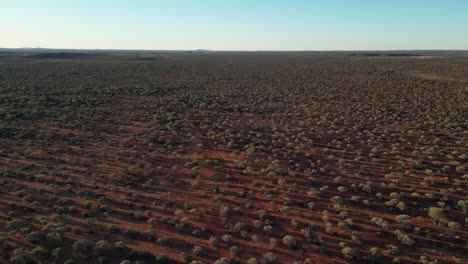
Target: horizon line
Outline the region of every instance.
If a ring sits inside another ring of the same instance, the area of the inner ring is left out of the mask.
[[[206,52],[351,52],[374,51],[388,52],[397,51],[414,51],[418,52],[437,51],[467,51],[468,53],[468,49],[329,49],[305,50],[289,50],[261,49],[243,50],[203,49],[133,49],[105,48],[58,48],[36,47],[26,47],[14,48],[0,47],[0,50],[57,50],[80,51],[149,51],[147,52],[155,51],[159,52],[163,51],[168,52],[193,51]]]

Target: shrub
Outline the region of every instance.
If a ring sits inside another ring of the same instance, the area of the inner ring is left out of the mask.
[[[119,229],[117,225],[113,224],[110,224],[106,227],[108,228],[106,229],[112,233],[118,233],[119,231]]]
[[[42,240],[41,235],[42,237],[42,233],[37,231],[33,231],[25,235],[25,240],[32,243],[37,243]]]
[[[123,231],[123,234],[129,238],[134,238],[138,237],[139,233],[139,232],[133,229],[129,228]]]
[[[237,232],[239,232],[245,229],[245,223],[241,222],[237,222],[233,228],[232,227],[232,231]]]
[[[63,249],[59,247],[60,248],[56,248],[51,251],[51,255],[55,260],[59,259],[62,255],[63,253]]]
[[[166,264],[170,263],[170,262],[169,258],[165,255],[163,254],[161,254],[156,257],[156,262],[159,264]]]
[[[239,253],[240,252],[240,248],[237,246],[233,246],[229,248],[230,256],[231,258],[235,258]]]
[[[330,197],[330,201],[334,203],[335,204],[341,204],[343,203],[343,199],[339,196],[335,196],[331,198]]]
[[[72,247],[74,251],[83,255],[85,255],[89,254],[92,249],[92,245],[89,241],[83,240],[76,240],[72,246]]]
[[[165,247],[169,247],[170,245],[170,241],[168,237],[161,237],[159,238],[158,238],[156,242],[158,243],[156,244],[158,244]]]
[[[38,246],[31,250],[31,254],[37,259],[42,261],[47,259],[50,255],[49,251],[46,248],[42,246]]]
[[[231,261],[227,258],[223,258],[219,259],[213,262],[213,264],[229,264],[230,262]]]
[[[114,247],[116,248],[123,249],[125,248],[125,242],[121,241],[118,241],[114,243]]]
[[[374,261],[378,259],[379,258],[381,254],[380,249],[376,247],[372,247],[372,249],[371,247],[369,251],[370,253],[370,259]]]
[[[256,258],[252,257],[253,258],[248,258],[250,259],[246,262],[249,264],[257,264],[258,262]]]
[[[400,211],[404,211],[407,210],[407,207],[405,203],[400,201],[396,206]]]
[[[151,218],[147,220],[147,223],[151,224],[152,227],[156,227],[159,223],[159,220],[156,218]]]
[[[413,245],[415,241],[404,232],[400,230],[396,230],[393,232],[397,237],[397,238],[402,244],[411,246],[412,245]]]
[[[107,255],[111,253],[112,246],[109,242],[104,240],[99,240],[101,241],[97,241],[95,247],[95,253],[98,257],[99,256]]]
[[[353,226],[354,224],[353,220],[350,218],[348,218],[344,220],[344,224],[345,222],[347,226]]]
[[[220,216],[223,218],[227,218],[231,210],[230,209],[228,206],[223,206],[220,211]]]
[[[192,251],[192,254],[198,256],[204,255],[203,254],[204,249],[201,246],[195,245]]]
[[[232,239],[232,236],[228,234],[226,234],[222,236],[222,238],[225,242],[229,243]]]
[[[309,243],[313,242],[314,236],[313,231],[312,233],[312,229],[311,227],[307,227],[307,228],[301,230],[301,232],[306,239]]]
[[[34,263],[34,258],[32,252],[24,248],[18,248],[13,251],[10,260],[12,263],[19,264],[23,264]]]
[[[399,254],[399,250],[397,246],[393,245],[389,244],[391,245],[386,245],[386,248],[389,253],[393,255],[397,255]]]
[[[283,237],[282,242],[291,249],[293,249],[297,248],[297,244],[296,240],[293,236],[289,235],[287,235]]]
[[[209,241],[210,245],[214,246],[218,246],[219,245],[219,241],[216,237],[212,236],[209,238]]]
[[[270,264],[275,262],[276,258],[276,257],[273,252],[266,252],[263,256],[263,262],[266,264]]]
[[[14,219],[16,220],[12,220],[8,222],[7,221],[6,227],[7,229],[12,230],[17,230],[29,226],[28,222],[22,220]]]
[[[459,200],[457,203],[457,205],[461,208],[463,213],[466,214],[467,212],[467,202],[464,200]]]
[[[257,212],[260,219],[260,220],[264,221],[262,220],[265,220],[267,214],[265,210],[258,210]]]
[[[355,248],[348,247],[344,247],[341,251],[345,259],[350,260],[357,259],[358,257],[358,250]]]
[[[408,227],[411,221],[411,219],[409,215],[399,215],[395,217],[395,219],[397,222],[405,227]]]
[[[375,224],[375,225],[380,227],[384,229],[387,229],[388,227],[388,223],[389,225],[388,221],[387,221],[380,217],[372,217],[371,219],[371,223]]]
[[[46,237],[47,243],[49,246],[57,246],[61,245],[62,241],[62,235],[60,233],[54,232],[52,233],[48,233]]]
[[[443,221],[442,222],[447,220],[446,215],[445,217],[444,209],[439,207],[430,207],[428,210],[428,215],[434,222],[441,221]]]
[[[259,238],[258,236],[254,234],[254,235],[251,236],[251,240],[254,242],[258,242]]]
[[[448,225],[453,231],[459,230],[461,229],[461,225],[459,223],[455,222],[451,221],[453,222],[449,222]]]
[[[277,239],[275,238],[270,238],[270,242],[269,246],[271,250],[272,249],[277,245]]]
[[[425,264],[438,264],[440,263],[439,260],[431,257],[424,256],[420,256],[419,261],[420,263]]]

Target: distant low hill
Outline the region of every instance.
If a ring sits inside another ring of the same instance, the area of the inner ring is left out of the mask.
[[[351,56],[360,57],[408,57],[423,56],[422,54],[404,53],[370,53],[360,52],[358,53],[351,53]]]
[[[42,53],[24,56],[24,58],[35,59],[81,59],[90,58],[98,56],[101,56],[101,54],[93,54],[83,53],[63,52],[59,52],[57,53]]]
[[[132,57],[134,58],[130,58],[127,60],[134,61],[152,61],[159,60],[162,58],[156,57]]]

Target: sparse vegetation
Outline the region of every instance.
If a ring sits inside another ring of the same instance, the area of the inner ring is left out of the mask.
[[[205,54],[148,52],[147,56],[157,56],[158,60],[128,60],[143,55],[109,52],[106,56],[62,54],[68,59],[54,59],[38,54],[20,54],[0,55],[0,263],[346,263],[463,263],[467,242],[467,150],[466,93],[468,70],[467,58],[454,54],[422,59],[379,56],[373,59],[341,53],[221,53]]]

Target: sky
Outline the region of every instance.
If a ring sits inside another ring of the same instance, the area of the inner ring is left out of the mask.
[[[211,50],[388,50],[457,49],[468,50],[468,0],[246,0],[91,0],[0,0],[0,47],[14,48],[29,47],[80,49],[123,49],[178,50],[206,49]]]

